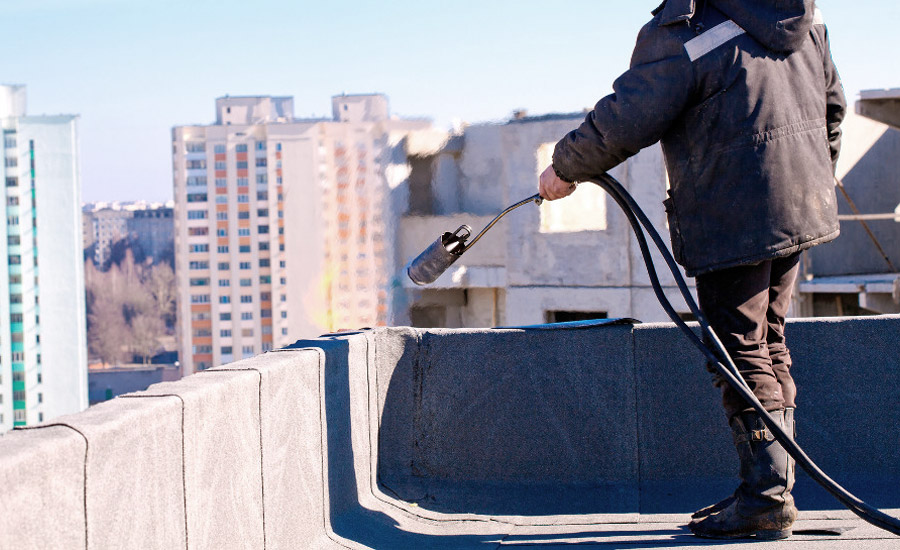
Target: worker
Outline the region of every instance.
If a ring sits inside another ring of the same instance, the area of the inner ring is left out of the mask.
[[[600,100],[581,125],[557,142],[551,166],[539,176],[540,195],[547,200],[563,199],[575,190],[576,182],[594,179],[648,146],[661,141],[670,183],[665,206],[674,257],[695,280],[700,307],[757,398],[789,434],[793,434],[796,388],[790,373],[791,357],[785,343],[784,326],[802,250],[835,239],[839,234],[834,178],[846,105],[840,80],[832,59],[824,19],[813,0],[668,0],[652,12],[654,17],[639,33],[629,69],[613,83],[614,93]],[[717,380],[740,462],[740,483],[733,495],[694,514],[689,527],[696,536],[712,538],[787,538],[798,513],[791,492],[794,481],[794,463],[749,404],[721,379]]]

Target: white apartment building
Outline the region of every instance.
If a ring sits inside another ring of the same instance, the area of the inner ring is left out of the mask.
[[[292,97],[227,97],[216,99],[216,123],[173,128],[176,274],[178,285],[178,332],[183,370],[186,374],[280,347],[304,337],[338,329],[382,325],[392,319],[389,283],[393,269],[391,195],[405,176],[406,160],[394,158],[398,144],[409,131],[428,128],[429,122],[390,119],[386,97],[378,94],[334,96],[332,119],[295,120]]]
[[[0,245],[0,431],[48,420],[60,415],[77,412],[88,407],[85,303],[77,132],[77,115],[26,116],[26,91],[24,86],[0,86],[0,124],[3,136],[3,163],[0,167],[0,181],[4,182],[5,217]]]

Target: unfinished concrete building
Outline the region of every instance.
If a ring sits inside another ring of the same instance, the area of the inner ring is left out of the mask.
[[[433,284],[419,288],[406,277],[404,266],[443,233],[467,223],[476,233],[507,206],[537,193],[538,175],[550,162],[555,141],[582,122],[584,113],[527,117],[520,113],[506,124],[475,124],[454,135],[433,130],[411,134],[403,145],[409,164],[409,178],[395,193],[395,210],[403,214],[399,224],[395,324],[428,327],[475,327],[530,324],[608,317],[634,317],[648,322],[666,319],[654,296],[638,247],[626,218],[601,188],[585,183],[568,199],[535,206],[527,205],[509,214]],[[668,235],[662,203],[668,185],[660,146],[646,149],[612,172],[645,209],[660,233]],[[670,275],[660,275],[676,308],[681,304]]]

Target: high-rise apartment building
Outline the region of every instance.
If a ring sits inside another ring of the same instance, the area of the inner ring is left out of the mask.
[[[292,97],[228,97],[216,99],[216,124],[173,128],[176,270],[181,361],[186,374],[280,347],[296,339],[331,330],[385,324],[390,317],[389,278],[393,269],[393,249],[389,238],[392,179],[404,177],[405,159],[396,161],[397,145],[410,130],[428,128],[429,122],[390,119],[386,97],[377,94],[334,96],[332,119],[295,120]]]
[[[48,420],[59,415],[76,412],[87,407],[87,364],[81,212],[77,141],[77,115],[27,116],[25,86],[0,86],[0,124],[3,136],[3,163],[0,169],[0,181],[4,182],[5,217],[0,245],[0,430]]]

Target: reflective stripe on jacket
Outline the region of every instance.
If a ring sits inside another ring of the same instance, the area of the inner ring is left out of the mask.
[[[657,141],[662,143],[670,181],[669,197],[665,202],[674,254],[689,276],[791,254],[837,237],[839,231],[833,173],[840,146],[840,125],[846,107],[840,81],[833,63],[823,18],[811,0],[668,0],[654,12],[654,18],[640,31],[630,69],[614,82],[614,93],[600,100],[583,124],[557,143],[552,163],[561,174],[574,181],[592,179]]]

